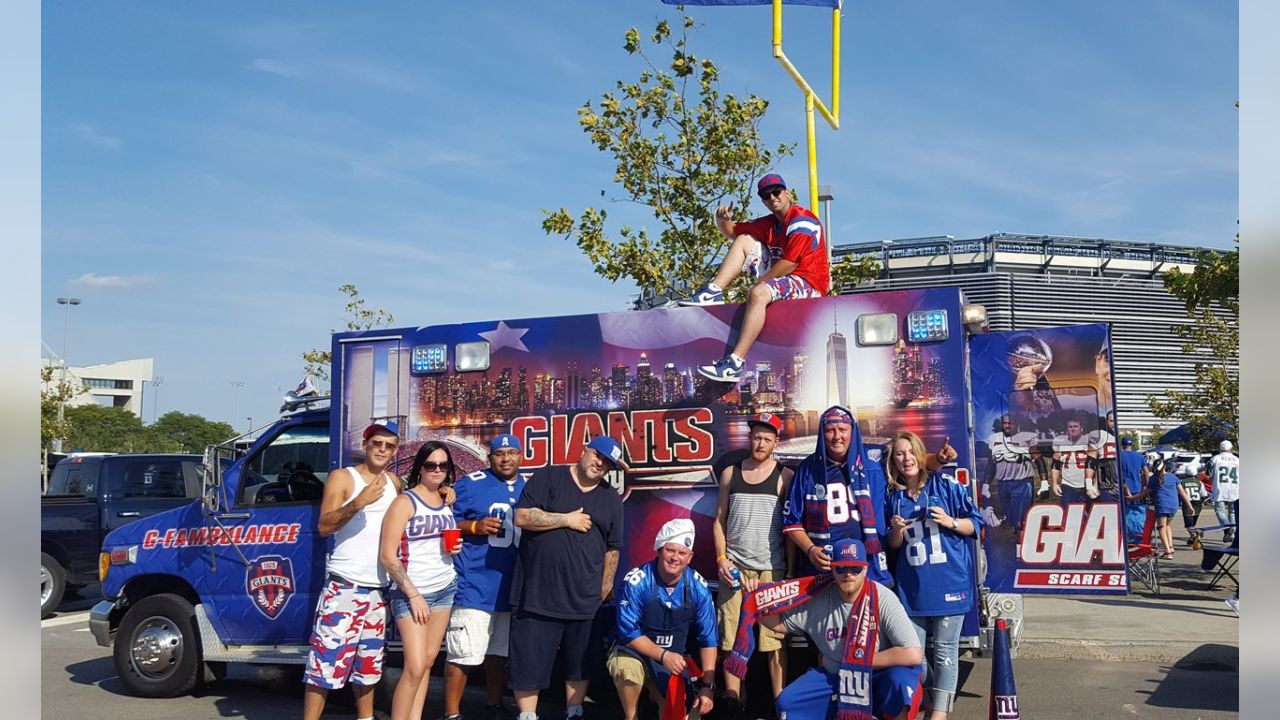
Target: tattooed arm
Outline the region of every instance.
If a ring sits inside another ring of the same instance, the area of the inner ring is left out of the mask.
[[[523,530],[534,531],[543,531],[567,527],[583,533],[591,528],[591,518],[580,507],[577,511],[569,513],[552,513],[536,507],[516,508],[515,513],[514,524]]]
[[[616,548],[606,550],[604,557],[604,562],[601,595],[602,602],[607,601],[613,590],[614,582],[620,554],[620,550]]]

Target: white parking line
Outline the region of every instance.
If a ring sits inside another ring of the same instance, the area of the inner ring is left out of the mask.
[[[59,615],[55,617],[47,619],[41,621],[41,627],[44,628],[81,623],[87,623],[90,614],[88,610],[82,612],[64,615]]]

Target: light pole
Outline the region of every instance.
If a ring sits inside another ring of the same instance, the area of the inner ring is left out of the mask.
[[[238,415],[238,393],[239,389],[244,387],[246,383],[241,380],[231,380],[229,383],[233,390],[233,406],[232,419]],[[232,424],[234,424],[234,419]]]
[[[158,418],[158,388],[164,382],[165,378],[164,376],[156,376],[150,381],[153,386],[153,423],[155,423]]]
[[[247,423],[247,427],[246,434],[251,433],[253,428],[252,416],[246,418]]]
[[[81,304],[81,299],[72,297],[58,297],[56,300],[58,304],[66,306],[64,314],[64,340],[62,352],[62,365],[60,394],[65,390],[67,379],[67,352],[69,333],[69,317],[70,307]],[[64,397],[59,403],[58,414],[59,426],[64,422],[66,401]],[[63,438],[59,437],[54,439],[55,451],[62,452]]]

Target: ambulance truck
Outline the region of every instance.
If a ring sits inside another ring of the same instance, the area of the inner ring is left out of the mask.
[[[361,431],[372,422],[396,422],[401,436],[395,470],[404,474],[417,448],[428,439],[448,442],[460,476],[487,466],[487,440],[508,431],[522,440],[524,473],[576,462],[591,437],[608,433],[622,444],[630,470],[610,472],[607,480],[624,498],[626,538],[617,576],[652,558],[652,537],[666,519],[688,516],[697,528],[694,568],[714,582],[713,521],[719,470],[747,456],[747,417],[760,411],[783,418],[778,457],[795,464],[814,450],[819,414],[830,405],[843,405],[856,416],[868,462],[883,462],[886,442],[899,429],[916,432],[931,450],[948,438],[959,458],[943,472],[968,488],[989,520],[973,581],[977,606],[966,623],[965,645],[984,649],[997,616],[1020,628],[1021,595],[1030,592],[1123,593],[1129,591],[1119,507],[1103,498],[1077,506],[1041,496],[1016,519],[1000,503],[991,445],[1016,448],[1029,476],[1045,464],[1073,470],[1115,457],[1107,326],[1091,325],[1012,332],[986,332],[985,310],[965,303],[958,288],[939,288],[865,293],[774,303],[738,382],[704,379],[695,369],[723,355],[741,319],[742,306],[728,305],[432,325],[333,335],[331,400],[292,397],[280,419],[245,448],[228,442],[205,453],[203,499],[122,527],[105,538],[99,566],[105,600],[91,610],[90,628],[100,645],[113,646],[117,673],[132,694],[174,696],[224,673],[228,662],[304,663],[328,545],[315,528],[326,473],[359,462]],[[1063,446],[1071,417],[1088,436]],[[1015,427],[997,438],[1006,415]]]

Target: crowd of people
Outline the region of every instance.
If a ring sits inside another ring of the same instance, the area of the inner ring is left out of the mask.
[[[540,694],[550,687],[557,658],[562,666],[566,719],[581,718],[591,677],[603,669],[613,682],[626,720],[634,720],[646,690],[664,709],[663,717],[701,717],[718,706],[719,717],[742,718],[747,697],[746,673],[755,650],[765,654],[769,691],[780,720],[909,718],[924,710],[930,720],[948,718],[957,692],[960,627],[976,602],[975,538],[995,517],[979,510],[969,489],[939,470],[957,456],[946,440],[935,454],[911,431],[894,434],[884,463],[866,447],[850,410],[834,405],[820,415],[816,451],[792,470],[773,457],[784,424],[768,412],[750,417],[748,455],[720,472],[712,538],[718,587],[714,597],[705,578],[689,567],[699,544],[691,519],[672,518],[653,537],[654,558],[616,578],[624,537],[622,498],[604,476],[627,469],[620,444],[606,435],[591,439],[574,465],[545,467],[521,476],[521,440],[507,433],[491,438],[488,468],[459,478],[447,444],[431,440],[420,446],[404,479],[390,471],[400,442],[395,425],[373,423],[363,432],[363,461],[331,473],[324,488],[317,530],[332,540],[305,673],[304,719],[320,720],[329,690],[351,685],[359,720],[373,718],[373,688],[382,677],[388,608],[404,647],[404,668],[392,696],[392,720],[422,718],[431,667],[444,647],[444,720],[460,720],[462,695],[473,668],[485,668],[488,719],[509,717],[502,698],[510,688],[519,720],[536,720]],[[769,215],[737,224],[728,205],[716,211],[717,226],[733,244],[714,279],[683,304],[702,305],[724,302],[723,288],[744,272],[755,278],[734,351],[698,371],[712,380],[735,382],[772,301],[825,294],[830,280],[821,223],[795,202],[780,175],[768,174],[756,186]],[[1006,415],[991,444],[996,501],[1008,519],[1034,502],[1032,483],[1039,464],[1062,502],[1154,495],[1168,549],[1168,519],[1186,490],[1159,482],[1159,467],[1135,484],[1123,452],[1109,482],[1096,447],[1105,446],[1074,417],[1051,455],[1012,441],[1016,424]],[[789,685],[783,639],[787,633],[806,635],[819,660]],[[1234,520],[1236,472],[1213,488],[1218,515]],[[617,615],[605,633],[600,626],[601,608],[611,604]]]
[[[563,669],[566,718],[581,717],[590,679],[602,668],[613,681],[626,719],[634,719],[645,691],[679,717],[701,717],[721,703],[719,717],[743,717],[747,692],[742,679],[755,649],[767,655],[768,688],[780,717],[913,717],[923,703],[936,719],[948,717],[956,690],[960,625],[975,599],[973,538],[984,523],[965,487],[936,469],[956,455],[950,445],[928,454],[920,438],[906,431],[894,436],[886,471],[868,452],[851,412],[837,405],[821,414],[816,451],[793,471],[772,456],[783,429],[780,417],[765,413],[749,417],[749,455],[721,472],[712,537],[719,583],[714,597],[705,578],[690,567],[698,541],[691,518],[672,518],[653,537],[654,558],[616,579],[623,536],[622,498],[604,478],[609,470],[628,470],[620,444],[606,435],[592,438],[575,464],[519,473],[523,449],[517,437],[504,433],[490,440],[488,469],[457,478],[448,445],[435,440],[422,443],[403,479],[390,470],[400,442],[394,424],[371,424],[363,434],[364,460],[329,474],[317,529],[333,537],[305,675],[304,718],[319,719],[329,690],[351,685],[359,719],[373,718],[373,687],[382,677],[388,613],[404,645],[404,666],[390,702],[393,720],[423,717],[431,668],[444,648],[444,720],[459,720],[463,692],[472,668],[484,666],[489,718],[508,717],[501,700],[509,687],[519,720],[536,720],[539,695],[550,687],[557,658]],[[821,661],[788,685],[782,639],[788,632],[807,635]],[[610,603],[617,617],[602,633],[599,610]]]

